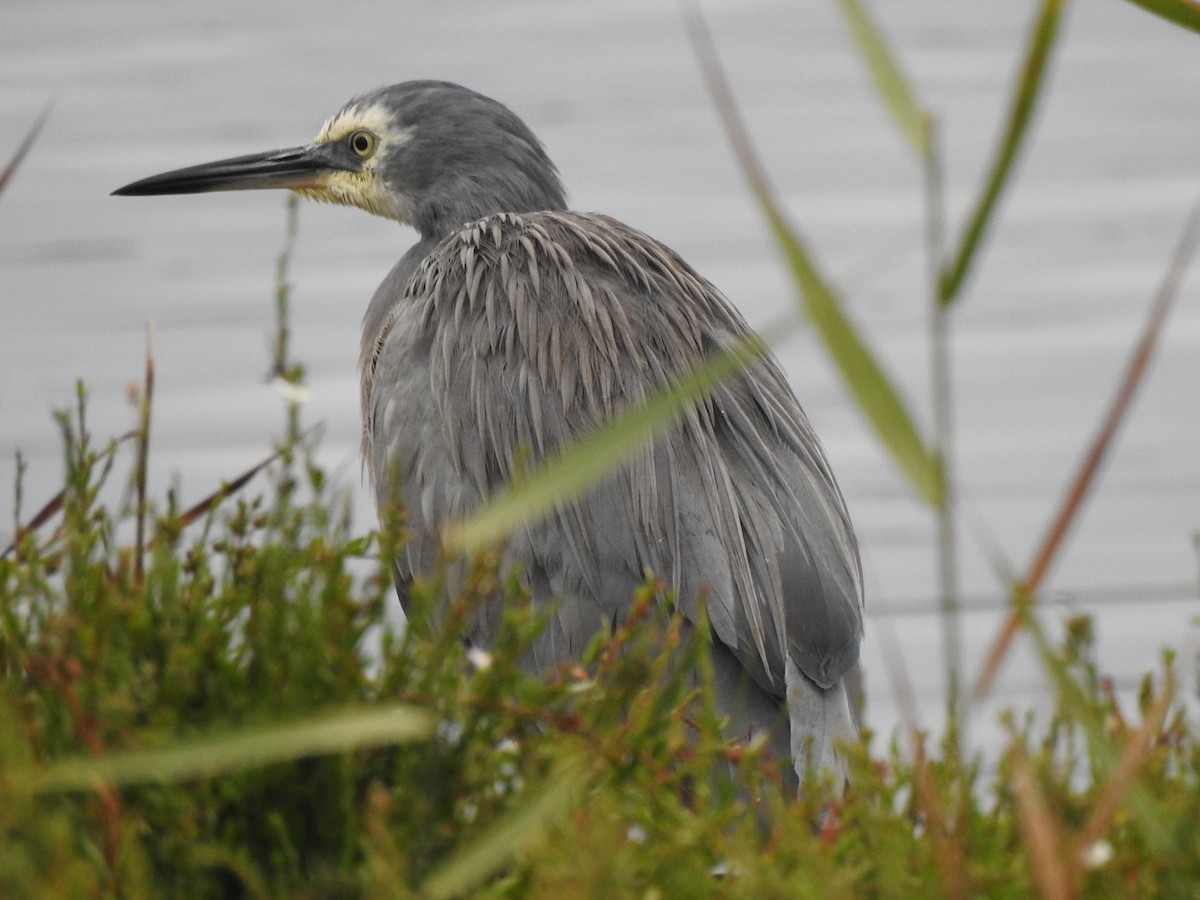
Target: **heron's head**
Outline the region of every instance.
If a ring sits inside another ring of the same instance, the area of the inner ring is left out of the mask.
[[[314,199],[353,206],[413,226],[426,237],[440,238],[465,222],[492,213],[562,209],[566,202],[557,171],[528,127],[503,105],[462,87],[442,82],[415,80],[357,96],[326,122],[314,142],[300,147],[245,156],[173,171],[132,183],[114,192],[123,195],[179,194],[229,190],[287,188]]]

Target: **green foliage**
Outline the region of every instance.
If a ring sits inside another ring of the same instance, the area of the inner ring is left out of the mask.
[[[414,624],[400,635],[385,628],[389,565],[362,557],[373,541],[350,534],[346,501],[332,489],[303,441],[284,448],[257,496],[223,497],[191,524],[169,505],[155,512],[145,547],[129,536],[136,513],[102,503],[116,455],[89,442],[82,404],[64,419],[67,483],[54,524],[23,531],[0,563],[0,796],[0,896],[290,897],[517,896],[801,897],[1030,896],[1051,876],[1030,834],[1052,835],[1066,884],[1090,896],[1169,896],[1200,880],[1200,745],[1183,711],[1168,706],[1170,679],[1146,680],[1139,724],[1128,722],[1092,662],[1087,620],[1073,623],[1064,648],[1042,647],[1061,702],[1048,723],[1010,718],[1011,744],[998,775],[959,761],[952,732],[935,751],[896,738],[880,753],[852,747],[850,788],[812,781],[791,798],[763,749],[722,739],[707,680],[703,629],[687,630],[658,584],[645,584],[630,622],[593,642],[581,665],[534,679],[521,670],[520,655],[543,623],[516,582],[481,555],[445,615],[428,616],[442,588],[437,579],[416,586]],[[503,601],[507,612],[498,644],[486,655],[463,653],[457,631],[476,603],[489,598]]]
[[[914,89],[902,72],[901,66],[888,46],[886,39],[863,4],[862,0],[839,0],[840,7],[880,95],[897,126],[919,157],[927,161],[931,159],[933,153],[928,114],[917,101]]]
[[[1200,4],[1193,0],[1129,0],[1133,3],[1180,26],[1200,33]]]
[[[998,200],[1008,185],[1014,164],[1029,131],[1036,105],[1046,81],[1046,69],[1052,53],[1065,0],[1042,0],[1023,63],[1004,131],[988,173],[984,187],[971,213],[951,262],[941,270],[938,287],[938,300],[943,304],[952,304],[959,296],[967,275],[979,250],[995,212]]]

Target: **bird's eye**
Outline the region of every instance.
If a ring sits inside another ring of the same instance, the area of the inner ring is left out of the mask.
[[[348,142],[353,153],[361,159],[370,159],[374,154],[377,147],[377,138],[375,134],[365,130],[358,130],[349,135]]]

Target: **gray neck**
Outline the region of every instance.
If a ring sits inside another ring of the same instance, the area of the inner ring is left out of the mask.
[[[514,163],[499,169],[508,177],[496,177],[496,169],[482,169],[486,176],[478,176],[473,172],[449,178],[440,184],[435,198],[416,210],[413,224],[422,235],[422,244],[433,242],[428,249],[468,223],[492,215],[503,213],[524,213],[566,209],[565,195],[552,166],[547,159],[544,167],[532,165],[521,167]]]

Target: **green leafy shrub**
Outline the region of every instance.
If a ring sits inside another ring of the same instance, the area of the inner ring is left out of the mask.
[[[341,897],[440,896],[1028,896],[1061,878],[1073,896],[1181,896],[1200,879],[1200,752],[1185,712],[1171,705],[1170,675],[1145,683],[1139,724],[1127,722],[1092,662],[1087,621],[1076,622],[1063,648],[1041,647],[1060,694],[1058,710],[1044,726],[1012,717],[1012,742],[997,775],[959,761],[953,730],[936,749],[894,735],[882,755],[869,755],[870,735],[851,754],[853,779],[846,791],[815,781],[791,798],[761,748],[723,741],[706,682],[704,642],[686,632],[657,584],[643,586],[634,618],[616,633],[598,636],[580,666],[532,679],[517,661],[541,624],[518,585],[483,553],[439,626],[419,612],[401,635],[386,628],[390,565],[367,558],[376,542],[350,534],[348,505],[312,463],[311,445],[295,442],[278,455],[259,494],[212,497],[203,516],[160,510],[138,546],[137,503],[117,512],[100,501],[117,449],[90,445],[81,407],[64,426],[67,480],[55,526],[23,531],[0,564],[0,706],[0,894],[7,896]],[[500,640],[489,654],[463,653],[456,626],[482,598],[500,595],[508,611]],[[416,608],[428,609],[442,588],[435,579],[416,590]],[[371,731],[394,712],[403,728]]]

